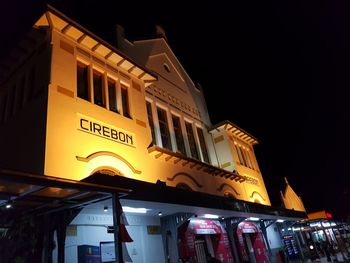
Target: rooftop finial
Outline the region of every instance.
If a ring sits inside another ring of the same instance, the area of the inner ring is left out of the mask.
[[[289,184],[289,183],[286,177],[284,177],[285,182],[288,186]]]
[[[165,31],[162,26],[158,25],[154,26],[156,27],[156,36],[159,38],[164,38],[167,42],[167,39]]]

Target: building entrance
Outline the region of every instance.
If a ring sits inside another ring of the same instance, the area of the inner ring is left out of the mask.
[[[238,225],[237,230],[238,242],[241,260],[244,262],[261,263],[269,263],[270,261],[267,255],[267,250],[264,242],[262,233],[258,227],[254,223],[250,222],[242,222]]]
[[[227,236],[226,232],[221,225],[219,221],[214,220],[198,219],[193,219],[189,220],[179,227],[178,231],[179,243],[179,254],[180,258],[185,259],[192,259],[192,263],[207,263],[206,258],[207,254],[211,255],[219,260],[224,263],[233,263],[233,258],[231,254],[230,245]]]

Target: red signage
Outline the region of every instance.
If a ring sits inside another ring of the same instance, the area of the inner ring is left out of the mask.
[[[215,257],[219,260],[224,263],[233,263],[233,258],[231,254],[230,246],[226,231],[222,226],[219,221],[213,220],[209,220],[193,219],[195,220],[188,221],[181,226],[178,231],[179,243],[179,252],[181,258],[192,258],[194,263],[198,263],[198,251],[196,251],[196,243],[198,240],[202,240],[207,248],[208,251],[214,251]]]
[[[241,222],[237,228],[237,233],[239,249],[240,255],[243,262],[249,262],[249,258],[247,248],[253,250],[255,258],[257,263],[270,263],[267,253],[262,234],[258,227],[254,223],[250,222]]]
[[[333,217],[331,213],[326,213],[326,217],[329,219],[333,219],[331,218]]]

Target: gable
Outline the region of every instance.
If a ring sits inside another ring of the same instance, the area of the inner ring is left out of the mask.
[[[169,58],[166,53],[159,53],[161,54],[152,55],[150,56],[148,61],[146,67],[152,70],[158,74],[160,78],[164,79],[183,91],[183,92],[187,92],[186,84],[185,81],[184,77],[178,70],[175,66],[174,64]]]

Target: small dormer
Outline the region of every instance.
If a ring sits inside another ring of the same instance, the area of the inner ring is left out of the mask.
[[[219,166],[224,169],[230,171],[237,171],[241,167],[243,167],[252,170],[259,171],[259,169],[255,156],[253,148],[254,145],[258,144],[257,139],[236,125],[229,121],[224,121],[214,126],[209,130],[212,135],[214,146],[218,159]]]

